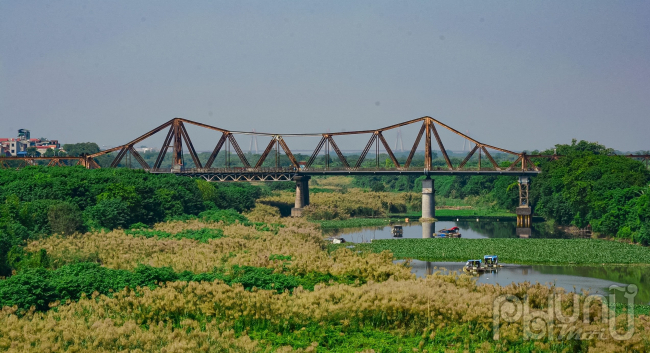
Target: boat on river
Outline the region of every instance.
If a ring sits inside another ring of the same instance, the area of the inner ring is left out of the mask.
[[[329,237],[325,239],[325,240],[332,243],[333,244],[339,244],[346,243],[346,241],[344,238],[340,237]]]
[[[439,237],[460,238],[461,236],[460,229],[457,227],[453,227],[448,229],[444,228],[438,231],[438,237]]]
[[[403,229],[401,225],[394,225],[391,230],[391,235],[392,233],[393,237],[402,237],[403,235]]]
[[[498,261],[498,256],[496,255],[485,255],[483,260],[484,262],[484,267],[488,268],[489,269],[496,269],[497,267],[501,267],[501,266]]]
[[[475,260],[468,260],[464,267],[463,266],[463,271],[467,273],[477,274],[478,272],[482,272],[486,269],[482,266],[482,262],[479,258]]]
[[[484,258],[485,264],[481,259],[472,260],[468,260],[464,267],[463,266],[463,271],[470,274],[476,274],[484,272],[493,272],[497,271],[497,267],[502,266],[498,262],[498,257],[495,255],[485,255]]]

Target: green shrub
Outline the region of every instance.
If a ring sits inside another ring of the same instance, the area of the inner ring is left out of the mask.
[[[120,199],[104,199],[86,210],[86,212],[90,219],[94,221],[98,226],[110,229],[123,228],[127,228],[131,216],[128,204]]]
[[[50,206],[47,215],[50,228],[53,233],[57,233],[65,235],[69,235],[74,233],[81,229],[83,221],[81,212],[76,205],[66,202],[62,202]]]
[[[135,223],[130,226],[130,229],[148,229],[149,227],[149,226],[143,223],[139,222],[137,223]]]
[[[208,222],[223,222],[228,225],[233,224],[238,222],[242,224],[248,222],[247,218],[233,209],[227,209],[225,210],[211,210],[205,211],[200,213],[198,217],[202,220]]]
[[[214,229],[204,228],[197,230],[185,230],[174,234],[164,231],[145,229],[134,229],[126,230],[124,233],[135,236],[142,236],[147,238],[156,237],[162,239],[180,239],[185,238],[194,240],[205,243],[210,239],[216,239],[224,237],[223,229]]]

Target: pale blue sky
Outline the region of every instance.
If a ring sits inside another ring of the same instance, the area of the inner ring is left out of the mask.
[[[318,132],[374,128],[427,115],[438,119],[485,142],[512,150],[541,149],[576,138],[597,141],[619,150],[650,150],[650,2],[638,1],[422,1],[345,1],[337,2],[287,1],[231,2],[209,1],[0,1],[0,137],[15,136],[17,128],[29,128],[33,135],[57,138],[63,142],[94,141],[101,145],[119,145],[176,116],[235,130],[252,130],[274,132]],[[192,135],[197,149],[212,149],[217,135],[197,132]],[[463,143],[453,140],[447,148],[460,149]],[[301,142],[299,148],[309,148],[315,142]],[[405,132],[405,144],[410,137],[412,132]]]

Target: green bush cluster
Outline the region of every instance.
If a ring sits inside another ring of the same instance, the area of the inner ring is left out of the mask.
[[[7,279],[0,282],[0,306],[18,306],[22,313],[33,306],[40,311],[48,310],[50,303],[78,300],[84,294],[90,296],[95,292],[106,295],[119,291],[127,287],[133,289],[146,286],[153,288],[162,283],[173,281],[209,281],[220,280],[229,285],[240,284],[248,291],[254,288],[270,290],[275,290],[279,293],[301,286],[312,291],[316,283],[327,283],[331,281],[353,283],[355,279],[339,278],[330,274],[316,273],[307,273],[304,277],[281,273],[274,273],[274,269],[248,266],[234,266],[228,269],[215,269],[211,272],[196,274],[188,271],[176,272],[170,267],[157,268],[145,265],[140,265],[132,271],[111,269],[103,267],[96,263],[75,263],[53,270],[41,267],[25,270]]]
[[[204,228],[199,230],[186,230],[173,234],[168,232],[155,230],[143,229],[133,229],[124,231],[128,234],[135,236],[142,236],[147,238],[156,237],[162,239],[180,239],[184,238],[191,239],[204,243],[211,239],[216,239],[224,237],[223,229],[214,229]]]

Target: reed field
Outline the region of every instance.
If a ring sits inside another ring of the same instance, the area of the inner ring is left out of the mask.
[[[360,188],[349,188],[344,184],[348,179],[340,180],[336,178],[316,179],[317,185],[325,184],[326,190],[333,190],[337,192],[319,192],[310,194],[310,204],[304,208],[303,213],[306,218],[321,224],[322,228],[341,228],[384,225],[388,224],[387,218],[410,218],[416,220],[421,217],[421,194],[416,192],[375,192]],[[468,197],[464,199],[452,199],[436,195],[436,215],[443,217],[491,217],[514,218],[515,214],[495,207],[494,202],[488,202],[478,197]],[[259,203],[281,207],[288,211],[294,205],[296,193],[292,190],[275,191],[270,195],[259,198]]]
[[[343,247],[333,250],[326,245],[318,225],[303,219],[280,218],[278,210],[265,204],[259,206],[236,219],[213,221],[207,218],[159,223],[152,227],[47,237],[30,243],[26,252],[47,257],[47,267],[28,269],[0,282],[0,350],[10,352],[105,352],[122,351],[145,352],[399,352],[528,352],[647,351],[650,347],[650,317],[643,315],[636,317],[634,337],[621,343],[609,337],[601,339],[528,341],[523,339],[521,322],[500,324],[501,340],[492,340],[493,300],[500,295],[528,296],[534,309],[543,309],[547,299],[554,289],[542,285],[520,284],[507,286],[477,285],[470,276],[437,273],[424,278],[415,278],[407,264],[395,264],[391,251],[360,251]],[[594,303],[588,312],[591,324],[579,322],[580,328],[607,327],[600,319],[600,307]],[[574,299],[581,302],[584,296],[566,292],[560,308],[568,315]],[[616,321],[622,327],[623,316]]]
[[[343,193],[316,193],[310,195],[310,205],[304,208],[303,213],[307,219],[316,220],[344,220],[357,217],[384,217],[389,213],[405,213],[411,209],[421,210],[421,195],[413,192],[399,193],[365,191],[361,189],[352,188]],[[276,192],[272,195],[261,198],[258,202],[272,204],[282,204],[292,207],[295,201],[295,193],[291,191]]]

